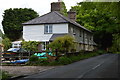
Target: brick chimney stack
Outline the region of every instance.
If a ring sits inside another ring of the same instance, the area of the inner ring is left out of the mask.
[[[62,2],[60,0],[59,2],[55,2],[51,3],[51,13],[52,11],[56,11],[60,12],[62,8],[62,4],[61,6]]]
[[[68,11],[68,18],[74,21],[76,21],[76,12],[74,11]]]

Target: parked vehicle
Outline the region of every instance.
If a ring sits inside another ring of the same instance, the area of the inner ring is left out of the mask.
[[[2,53],[2,55],[5,61],[6,60],[16,60],[20,58],[21,57],[32,55],[29,53],[30,52],[22,48],[11,48],[6,51]]]
[[[29,59],[20,59],[22,60],[18,60],[10,62],[11,63],[25,63],[29,61]]]

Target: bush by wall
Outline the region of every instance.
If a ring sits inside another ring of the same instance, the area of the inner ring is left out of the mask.
[[[48,45],[48,48],[51,48],[52,50],[53,51],[57,49],[59,53],[60,52],[64,52],[65,53],[69,51],[74,48],[74,38],[72,36],[66,35],[65,36],[56,38],[52,43]]]
[[[9,49],[12,45],[10,39],[8,38],[4,38],[2,41],[3,46],[4,44],[4,49],[5,51]]]
[[[34,62],[39,60],[39,59],[36,55],[32,55],[29,60],[30,62]]]
[[[37,52],[38,50],[38,46],[40,43],[41,42],[33,41],[22,41],[22,48],[23,48],[29,51],[33,51]]]

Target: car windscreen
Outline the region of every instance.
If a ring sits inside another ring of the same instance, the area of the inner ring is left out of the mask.
[[[21,48],[11,48],[6,51],[15,52],[16,52]]]

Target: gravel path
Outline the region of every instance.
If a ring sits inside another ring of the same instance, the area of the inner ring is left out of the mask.
[[[9,72],[9,74],[12,74],[14,76],[22,76],[20,75],[24,76],[25,75],[29,75],[37,73],[50,69],[55,68],[54,66],[0,66],[0,68],[1,70]]]

